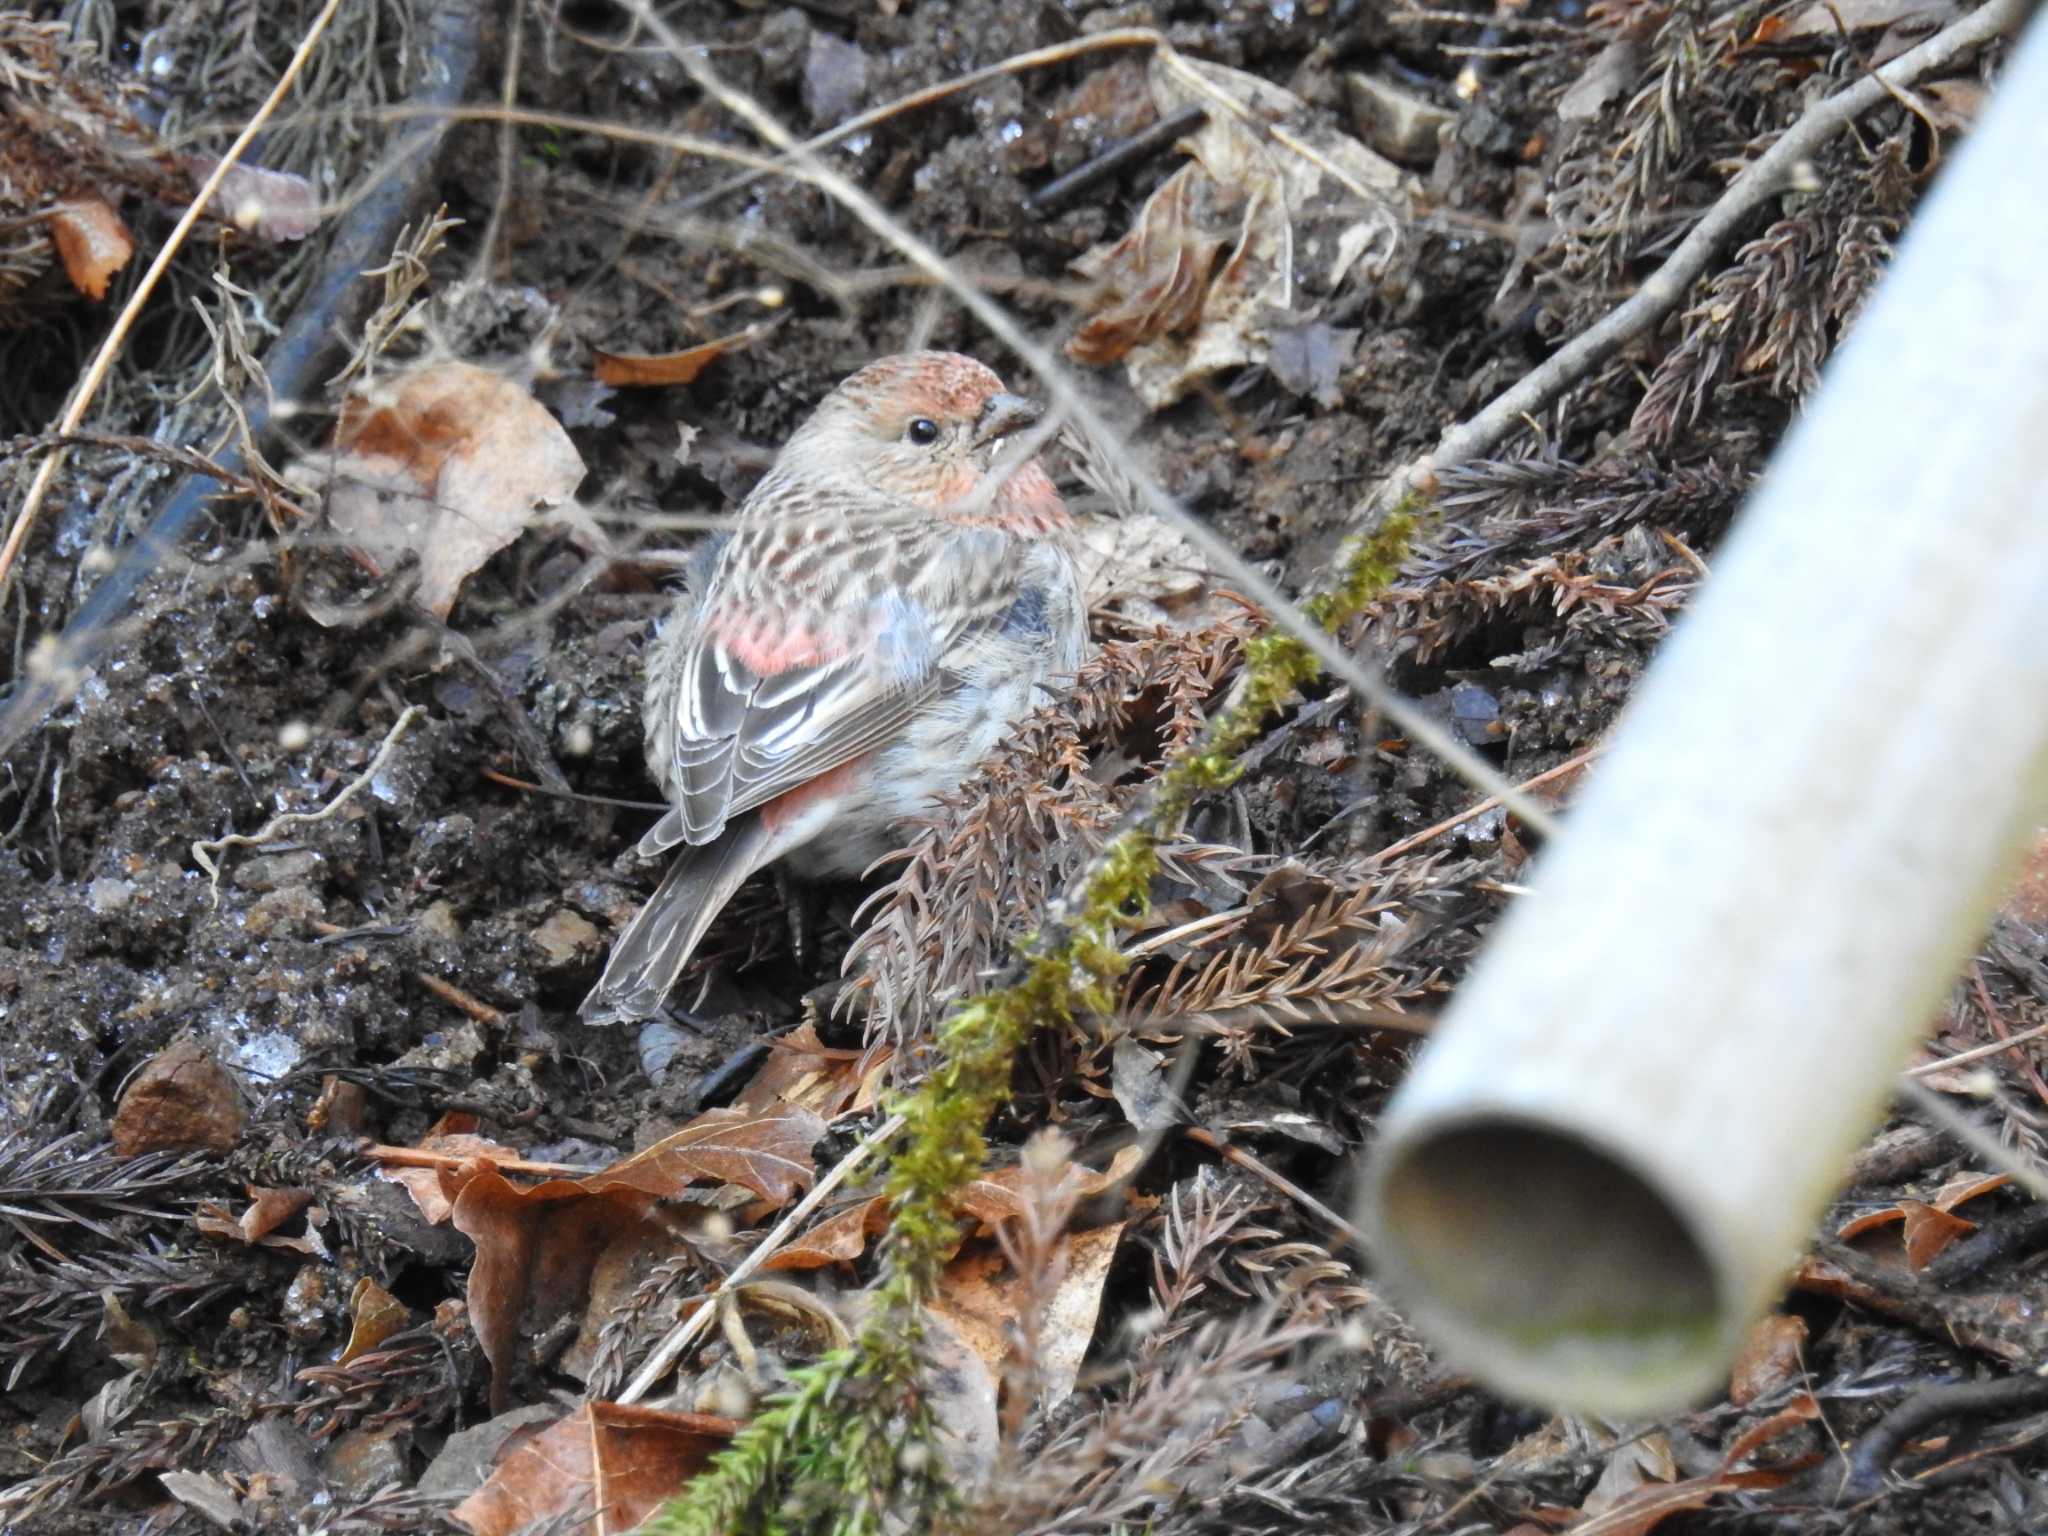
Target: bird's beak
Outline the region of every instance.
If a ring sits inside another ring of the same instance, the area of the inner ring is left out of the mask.
[[[1045,409],[1038,402],[1010,392],[1000,392],[987,399],[975,423],[974,444],[978,447],[988,446],[1027,428],[1042,418]]]

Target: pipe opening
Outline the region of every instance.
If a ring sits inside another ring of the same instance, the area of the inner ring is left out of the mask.
[[[1702,1361],[1714,1362],[1727,1327],[1713,1264],[1682,1215],[1635,1171],[1581,1140],[1536,1125],[1499,1118],[1475,1121],[1420,1138],[1389,1165],[1379,1183],[1379,1225],[1384,1257],[1421,1315],[1437,1323],[1468,1366],[1510,1392],[1551,1402],[1622,1410],[1653,1387],[1668,1395],[1674,1378],[1699,1377]]]

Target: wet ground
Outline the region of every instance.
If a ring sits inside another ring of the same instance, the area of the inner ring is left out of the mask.
[[[655,1081],[632,1030],[585,1028],[574,1015],[615,933],[660,874],[630,851],[654,814],[640,746],[640,660],[682,533],[649,516],[728,511],[819,396],[869,358],[917,345],[960,349],[1025,382],[1016,359],[819,189],[779,176],[720,191],[732,168],[583,123],[754,144],[624,8],[588,2],[485,16],[472,103],[512,94],[542,121],[456,126],[424,193],[456,218],[383,369],[439,352],[512,377],[562,423],[589,472],[577,497],[605,534],[534,525],[468,575],[444,622],[409,601],[406,568],[231,495],[148,581],[101,659],[0,764],[0,1482],[43,1495],[9,1530],[204,1529],[154,1475],[173,1465],[270,1480],[241,1511],[252,1529],[429,1529],[437,1506],[410,1491],[456,1429],[488,1417],[487,1369],[460,1319],[470,1248],[366,1171],[357,1136],[407,1146],[455,1111],[533,1160],[597,1166],[656,1140],[738,1089],[758,1040],[812,1018],[828,1048],[861,1043],[857,1011],[805,1013],[839,979],[861,888],[826,891],[799,949],[775,885],[756,881],[711,934]],[[1114,305],[1070,264],[1123,236],[1184,155],[1165,145],[1047,209],[1031,197],[1158,120],[1146,49],[1085,46],[1116,26],[1158,26],[1176,49],[1292,91],[1276,122],[1360,145],[1391,178],[1370,197],[1327,184],[1282,208],[1296,242],[1291,308],[1233,322],[1254,353],[1153,409],[1120,361],[1076,369],[1086,391],[1179,502],[1294,592],[1316,588],[1369,490],[1625,294],[1725,182],[1720,164],[1792,119],[1798,82],[1855,65],[1824,42],[1751,48],[1756,8],[1549,5],[1466,15],[1321,2],[1114,6],[684,4],[663,17],[800,134],[1033,49],[1073,54],[894,114],[822,152],[1054,344]],[[1716,295],[1576,385],[1530,434],[1446,486],[1443,520],[1354,640],[1513,779],[1542,773],[1598,742],[1780,433],[1910,210],[1928,147],[1920,120],[1887,106],[1830,150],[1822,190],[1789,197],[1745,231],[1799,257],[1716,266]],[[1440,1006],[1532,844],[1493,812],[1389,876],[1364,857],[1469,805],[1473,791],[1347,697],[1318,685],[1232,791],[1197,810],[1198,871],[1161,884],[1155,932],[1242,903],[1234,945],[1356,946],[1395,910],[1416,938],[1341,1003]],[[1497,1530],[1573,1516],[1613,1453],[1598,1426],[1552,1426],[1445,1379],[1407,1341],[1387,1339],[1342,1370],[1283,1359],[1272,1378],[1331,1404],[1304,1451],[1320,1480],[1293,1490],[1310,1529],[1378,1531],[1436,1518]],[[1201,575],[1146,582],[1129,571],[1097,590],[1099,642],[1185,646],[1100,687],[1076,736],[1095,785],[1061,790],[1068,819],[1004,856],[1046,865],[976,929],[994,959],[1227,683],[1245,620]],[[1254,1023],[1200,1064],[1189,1102],[1288,1178],[1341,1205],[1349,1160],[1400,1065],[1400,1042],[1286,1034],[1265,980],[1242,994]],[[1123,1253],[1104,1286],[1097,1356],[1118,1360],[1190,1190],[1238,1201],[1270,1241],[1218,1248],[1198,1317],[1235,1315],[1283,1268],[1339,1312],[1356,1306],[1340,1236],[1243,1168],[1176,1140],[1137,1176]],[[74,452],[0,608],[16,680],[182,473],[115,447]],[[1874,1289],[1800,1295],[1807,1378],[1845,1442],[1916,1388],[2020,1363],[1879,1313]],[[1687,1528],[2020,1529],[2039,1519],[2037,1424],[2013,1408],[1969,1467],[1857,1510],[1721,1500]],[[247,1119],[219,1145],[136,1168],[78,1161],[110,1134],[124,1083],[179,1044],[227,1068]],[[248,58],[279,65],[313,9],[151,3],[66,9],[112,44],[117,70],[246,26]],[[1048,1119],[1102,1166],[1132,1114],[1103,1052],[1066,1044],[1033,1060],[997,1160]],[[40,431],[106,312],[62,291],[7,347],[19,381],[0,393],[7,433]],[[104,429],[147,435],[205,370],[203,337],[162,306],[133,343]],[[431,35],[425,17],[348,0],[359,67],[315,75],[313,99],[343,109],[405,94]],[[2042,1009],[2042,944],[2010,919],[1946,1032],[1966,1045]],[[364,1277],[440,1328],[403,1369],[353,1385],[329,1375]],[[315,1190],[318,1252],[201,1237],[189,1220],[199,1203],[239,1208],[250,1185]],[[600,354],[668,354],[751,328],[688,383],[628,389],[594,382]],[[214,234],[258,350],[292,256]],[[335,191],[375,162],[370,127],[356,141],[277,137],[275,163]],[[1860,1187],[1857,1211],[1937,1183],[1958,1159],[1926,1137]],[[179,65],[153,80],[170,129],[247,112],[262,93],[254,64],[213,102],[179,100]],[[1662,1438],[1676,1478],[1710,1465],[1741,1417],[1726,1405]],[[1255,231],[1227,184],[1185,247],[1213,262]],[[320,459],[333,399],[319,395],[272,460]],[[579,1388],[540,1348],[513,1373],[515,1402]],[[2038,1151],[2027,1079],[2013,1071],[2009,1135]],[[1219,1007],[1155,972],[1157,1017]],[[331,1082],[363,1089],[360,1114],[326,1127]],[[224,303],[194,250],[180,295]],[[817,1149],[827,1165],[871,1122],[854,1114]],[[1152,1529],[1207,1530],[1187,1506],[1159,1505]],[[1386,239],[1344,263],[1347,231],[1385,221]],[[1424,127],[1389,125],[1388,92],[1414,99]],[[1977,1212],[1989,1228],[2026,1214],[2002,1193]],[[130,218],[148,248],[169,217],[139,204]],[[1057,459],[1076,506],[1103,504]],[[15,508],[31,456],[9,465]]]

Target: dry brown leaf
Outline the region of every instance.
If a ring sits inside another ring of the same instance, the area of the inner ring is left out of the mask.
[[[737,1108],[759,1111],[785,1104],[807,1109],[829,1121],[847,1110],[865,1086],[893,1058],[893,1048],[885,1045],[858,1050],[826,1047],[808,1021],[784,1037],[770,1042],[770,1055],[736,1100]]]
[[[598,350],[594,354],[594,374],[601,383],[617,387],[683,386],[692,382],[715,360],[754,341],[763,331],[758,325],[692,347],[664,354],[621,354]]]
[[[394,1166],[379,1164],[379,1175],[406,1188],[423,1217],[434,1226],[448,1221],[460,1186],[456,1181],[462,1168],[471,1167],[471,1160],[490,1162],[517,1159],[516,1150],[467,1130],[430,1131],[417,1145],[419,1150],[454,1160],[448,1166]],[[473,1118],[463,1117],[464,1123],[474,1126]]]
[[[1958,1239],[1977,1229],[1976,1224],[1952,1214],[1954,1207],[2003,1187],[2010,1182],[2010,1175],[1985,1175],[1967,1171],[1948,1180],[1930,1203],[1906,1198],[1892,1206],[1869,1212],[1844,1224],[1836,1234],[1845,1242],[1896,1224],[1902,1227],[1901,1239],[1908,1265],[1917,1272]]]
[[[1680,1476],[1667,1435],[1653,1430],[1638,1436],[1627,1438],[1614,1446],[1598,1479],[1582,1501],[1581,1510],[1587,1515],[1597,1515],[1617,1507],[1643,1489],[1667,1487],[1678,1481]]]
[[[1090,251],[1074,263],[1076,271],[1101,283],[1106,300],[1070,340],[1067,351],[1078,362],[1099,365],[1122,361],[1136,393],[1155,411],[1173,404],[1199,380],[1218,370],[1266,360],[1271,322],[1292,309],[1299,228],[1313,220],[1332,230],[1332,287],[1364,250],[1397,232],[1388,201],[1406,182],[1399,169],[1350,136],[1315,124],[1301,98],[1256,76],[1162,50],[1154,57],[1147,81],[1162,119],[1193,105],[1208,113],[1205,125],[1182,142],[1193,158],[1155,191],[1121,240]],[[1283,143],[1277,130],[1303,144],[1307,155]]]
[[[816,1169],[810,1150],[826,1131],[824,1120],[807,1108],[787,1104],[765,1109],[724,1108],[707,1111],[670,1136],[582,1181],[593,1190],[632,1189],[668,1198],[693,1181],[706,1179],[739,1185],[778,1206],[815,1181]]]
[[[420,561],[419,603],[445,617],[466,577],[535,522],[540,513],[569,499],[586,471],[564,428],[522,386],[489,370],[462,363],[436,363],[376,385],[368,394],[352,397],[343,408],[331,459],[301,462],[294,475],[324,491],[328,516],[335,530],[375,563],[416,552]]]
[[[488,1480],[453,1511],[453,1517],[479,1536],[503,1536],[542,1524],[563,1536],[607,1536],[631,1530],[671,1496],[729,1442],[738,1425],[731,1419],[599,1402],[589,1404],[530,1438],[513,1438]]]
[[[1032,1176],[1021,1166],[982,1172],[955,1196],[955,1205],[991,1228],[1023,1214],[1027,1205],[1025,1190]],[[1144,1148],[1134,1144],[1119,1150],[1106,1170],[1097,1173],[1077,1163],[1068,1163],[1063,1171],[1063,1195],[1085,1200],[1125,1180],[1144,1158]]]
[[[449,1219],[477,1248],[466,1291],[471,1323],[493,1369],[493,1406],[505,1403],[514,1349],[524,1330],[538,1331],[584,1308],[594,1267],[602,1262],[615,1270],[674,1250],[678,1240],[668,1226],[651,1219],[655,1201],[681,1198],[700,1180],[739,1185],[774,1209],[816,1178],[810,1148],[825,1131],[824,1122],[809,1109],[781,1104],[765,1110],[723,1109],[708,1112],[653,1146],[591,1175],[545,1177],[531,1186],[512,1183],[507,1173],[550,1171],[470,1134],[471,1120],[451,1118],[418,1149],[372,1148],[384,1161],[383,1174],[406,1185],[429,1220]],[[390,1160],[425,1155],[434,1166],[390,1166]]]
[[[47,226],[69,280],[77,290],[96,301],[105,297],[112,278],[133,257],[133,239],[115,208],[100,198],[72,198],[57,203],[47,214]]]
[[[1922,1269],[1956,1240],[1976,1230],[1976,1224],[1926,1203],[1914,1200],[1900,1200],[1903,1216],[1905,1249],[1909,1266],[1916,1271]]]
[[[1051,1409],[1072,1394],[1096,1326],[1103,1286],[1125,1226],[1121,1223],[1067,1235],[1059,1244],[1060,1279],[1040,1318],[1037,1359],[1041,1411]],[[1026,1282],[1010,1269],[1001,1251],[993,1245],[978,1245],[948,1264],[929,1310],[950,1320],[1000,1381],[1016,1362],[1014,1324],[1027,1297]]]
[[[858,1201],[830,1215],[777,1251],[762,1267],[765,1271],[811,1269],[857,1260],[865,1250],[868,1239],[888,1227],[889,1203],[886,1197],[876,1196]]]
[[[253,1244],[266,1237],[307,1207],[313,1200],[313,1191],[306,1188],[276,1188],[250,1185],[245,1187],[251,1203],[238,1218],[224,1227],[219,1222],[202,1219],[198,1222],[200,1229],[212,1235],[237,1238],[243,1242]]]
[[[1795,1315],[1774,1313],[1757,1320],[1747,1332],[1732,1368],[1729,1401],[1740,1408],[1769,1395],[1797,1375],[1803,1367],[1802,1352],[1809,1333],[1805,1320]]]
[[[603,1253],[622,1243],[667,1248],[675,1241],[651,1216],[655,1197],[626,1188],[596,1193],[579,1181],[551,1180],[529,1190],[513,1185],[491,1164],[481,1163],[462,1181],[452,1215],[454,1228],[469,1236],[477,1249],[465,1292],[472,1326],[492,1369],[492,1411],[502,1411],[509,1399],[509,1376],[517,1342],[529,1329],[536,1334],[581,1308],[595,1263]]]
[[[1788,1431],[1819,1417],[1819,1406],[1811,1394],[1802,1394],[1790,1406],[1747,1430],[1730,1445],[1719,1471],[1670,1483],[1654,1483],[1637,1489],[1594,1517],[1570,1528],[1570,1536],[1643,1536],[1670,1515],[1702,1508],[1723,1493],[1776,1488],[1790,1480],[1805,1463],[1755,1470],[1734,1470],[1739,1464]]]
[[[411,1323],[409,1309],[373,1278],[365,1276],[356,1282],[350,1298],[351,1334],[337,1362],[344,1365],[375,1349]]]

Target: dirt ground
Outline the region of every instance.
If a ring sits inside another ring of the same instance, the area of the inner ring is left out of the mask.
[[[558,1417],[622,1384],[688,1299],[745,1255],[788,1202],[726,1175],[635,1207],[619,1273],[512,1307],[517,1345],[492,1362],[474,1327],[477,1241],[428,1211],[371,1151],[459,1132],[572,1171],[608,1167],[736,1099],[821,1114],[814,1167],[829,1169],[879,1121],[875,1084],[912,1081],[945,1002],[980,985],[1228,691],[1255,617],[1163,530],[1138,528],[1056,448],[1056,476],[1099,539],[1093,662],[1074,693],[922,831],[911,862],[803,903],[761,878],[722,917],[661,1029],[586,1028],[575,1015],[616,932],[660,876],[631,850],[653,817],[640,737],[641,657],[691,516],[728,512],[818,398],[867,359],[921,345],[971,352],[1028,389],[1029,371],[874,231],[816,187],[683,154],[664,133],[759,149],[630,9],[595,0],[520,7],[343,0],[324,52],[251,156],[333,202],[322,228],[290,241],[203,224],[145,311],[87,428],[212,453],[240,444],[226,408],[318,282],[328,234],[382,164],[418,227],[436,205],[449,217],[371,354],[376,389],[426,362],[475,364],[555,419],[584,466],[577,522],[525,518],[435,615],[412,587],[427,551],[370,550],[320,514],[341,394],[333,359],[295,386],[300,410],[258,425],[263,458],[160,556],[139,536],[190,470],[132,439],[73,446],[0,600],[10,708],[53,678],[59,694],[7,741],[0,778],[0,1530],[441,1530],[505,1437],[455,1441],[510,1406]],[[2044,1530],[2042,1224],[2015,1190],[1972,1191],[1946,1253],[1894,1251],[1969,1162],[1931,1131],[1900,1121],[1866,1154],[1734,1398],[1653,1427],[1546,1418],[1449,1376],[1372,1296],[1370,1269],[1330,1220],[1412,1037],[1315,1021],[1439,1010],[1535,846],[1497,810],[1377,858],[1470,805],[1477,792],[1342,690],[1319,682],[1194,814],[1132,935],[1131,1038],[1042,1039],[990,1133],[1001,1170],[1047,1125],[1100,1180],[1071,1214],[1103,1255],[1068,1343],[1088,1368],[1033,1408],[989,1368],[975,1530],[1402,1531],[1672,1530]],[[1436,10],[1322,0],[1112,6],[690,0],[660,14],[724,78],[802,134],[1035,49],[1069,54],[888,115],[820,153],[1054,347],[1164,489],[1292,593],[1317,590],[1371,489],[1629,294],[1766,142],[1826,90],[1955,19],[1951,0],[1843,7],[1610,0]],[[1448,475],[1422,546],[1349,638],[1498,769],[1568,805],[1575,782],[1911,217],[1935,143],[1967,131],[1997,48],[1832,140],[1810,182],[1761,208],[1681,303],[1489,456]],[[230,0],[79,0],[32,11],[100,47],[63,88],[119,102],[134,133],[216,155],[266,93],[319,7]],[[1093,46],[1126,26],[1293,94],[1259,120],[1363,155],[1384,183],[1221,176],[1104,288],[1073,264],[1123,239],[1187,156],[1167,143],[1046,207],[1034,195],[1155,124],[1169,99],[1147,46]],[[67,392],[178,211],[154,148],[78,172],[126,219],[139,253],[96,303],[46,249],[0,307],[0,483],[15,517]],[[676,1406],[745,1418],[874,1267],[861,1246],[781,1273],[806,1294],[685,1356]],[[2043,1020],[2048,937],[2008,912],[1943,1015],[1933,1049],[1970,1048]],[[456,121],[435,156],[387,159],[451,35],[473,44],[462,102],[516,101],[525,122]],[[2047,1098],[2034,1045],[1989,1060],[2008,1146],[2038,1163]],[[148,577],[73,666],[50,649],[127,551]],[[1151,401],[1133,357],[1199,336],[1243,354]],[[674,354],[744,332],[685,383],[604,383],[605,357]],[[1281,225],[1293,250],[1287,308],[1229,285],[1233,249],[1268,264]],[[844,1090],[760,1088],[766,1039]],[[365,279],[325,327],[350,353],[390,280]],[[966,1312],[970,1265],[1029,1268],[969,1225],[954,1301]],[[400,1309],[398,1330],[361,1349],[369,1285]],[[115,1111],[169,1077],[167,1121]],[[271,1190],[305,1192],[277,1225],[246,1218]],[[1162,1062],[1190,1072],[1161,1120]],[[1180,261],[1180,298],[1142,290]]]

